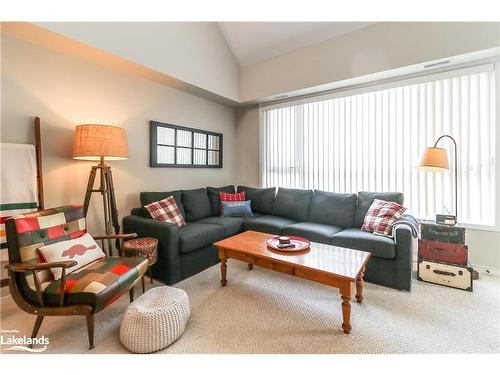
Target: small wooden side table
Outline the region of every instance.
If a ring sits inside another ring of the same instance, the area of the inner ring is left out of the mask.
[[[148,260],[148,272],[150,279],[151,283],[153,283],[153,280],[151,272],[151,266],[156,263],[157,259],[157,252],[158,240],[153,238],[139,238],[130,240],[123,243],[122,250],[123,256],[136,257],[143,258]],[[142,285],[143,293],[145,292],[145,288],[144,275],[142,278]]]

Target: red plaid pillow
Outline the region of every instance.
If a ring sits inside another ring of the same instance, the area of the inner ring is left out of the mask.
[[[220,192],[220,200],[225,202],[244,201],[246,200],[246,193],[244,192],[236,193],[234,194],[230,193]]]
[[[392,202],[375,199],[366,214],[364,220],[364,222],[361,229],[366,231],[387,236],[392,235],[392,227],[395,221],[402,215],[406,208],[394,202]]]
[[[150,213],[151,217],[157,220],[170,223],[175,224],[179,227],[186,225],[185,219],[182,215],[172,195],[162,200],[148,204],[144,208]]]
[[[221,192],[219,193],[220,197],[220,201],[223,202],[227,202],[244,201],[246,200],[246,194],[245,192],[235,193],[234,194],[230,193]],[[221,204],[221,215],[222,213],[222,203]]]

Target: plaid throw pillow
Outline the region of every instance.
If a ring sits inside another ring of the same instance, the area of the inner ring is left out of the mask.
[[[246,193],[244,192],[236,193],[234,194],[230,193],[220,192],[220,198],[221,202],[224,201],[228,202],[241,201],[245,201],[246,199]]]
[[[364,220],[362,227],[362,230],[386,236],[390,236],[392,233],[392,227],[396,220],[398,220],[406,209],[406,208],[394,202],[375,199],[366,214]]]
[[[230,193],[220,192],[221,210],[221,214],[223,214],[223,211],[222,202],[229,202],[246,201],[246,193],[244,192],[235,193],[235,194]]]
[[[148,204],[144,208],[150,213],[151,217],[157,220],[170,223],[175,224],[179,227],[186,225],[185,219],[182,215],[172,195],[162,200]]]

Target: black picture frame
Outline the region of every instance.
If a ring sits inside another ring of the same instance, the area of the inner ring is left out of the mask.
[[[150,167],[157,168],[223,168],[223,134],[190,127],[183,126],[155,121],[151,120],[150,123]],[[165,145],[159,144],[157,140],[158,130],[161,127],[175,130],[174,140],[174,144],[170,145]],[[174,148],[174,163],[158,163],[158,146],[166,146]],[[191,132],[191,147],[181,146],[177,146],[177,131],[179,130]],[[177,164],[177,148],[190,149],[191,151],[191,163]],[[194,133],[206,135],[206,147],[202,148],[194,147]],[[202,150],[206,152],[205,159],[205,164],[194,164],[194,150]],[[217,137],[219,148],[217,149],[210,149],[208,146],[208,142],[209,136]],[[209,164],[209,151],[219,152],[218,164]]]

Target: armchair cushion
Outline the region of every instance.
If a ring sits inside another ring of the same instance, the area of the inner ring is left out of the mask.
[[[62,241],[52,244],[40,247],[39,250],[46,262],[57,262],[63,260],[75,260],[77,264],[66,269],[66,273],[68,274],[94,261],[105,257],[106,255],[89,233],[87,233],[82,236],[72,240]],[[50,268],[54,280],[60,279],[62,275],[62,267]]]
[[[93,262],[71,273],[66,276],[65,293],[65,305],[88,304],[93,306],[95,312],[99,311],[119,298],[122,294],[126,293],[133,284],[145,274],[149,263],[146,259],[130,257],[106,257]],[[59,306],[61,280],[53,280],[42,283],[44,302],[50,306]]]

